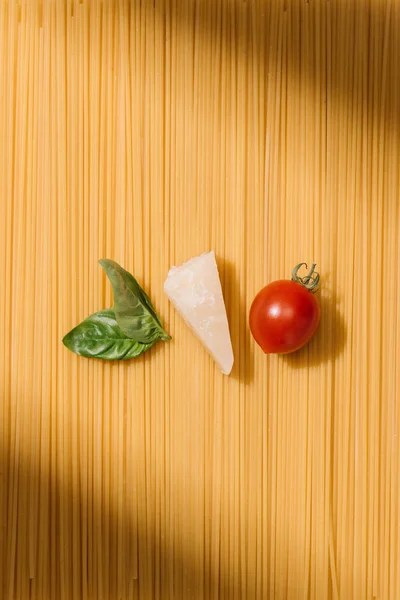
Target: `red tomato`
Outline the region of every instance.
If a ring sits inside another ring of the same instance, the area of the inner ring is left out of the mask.
[[[301,264],[293,270],[292,280],[282,280],[271,283],[262,289],[255,298],[250,309],[250,327],[253,337],[265,353],[288,353],[296,351],[308,343],[316,331],[320,321],[320,304],[312,292],[318,284],[319,277],[314,271],[315,263],[307,276],[302,278],[296,276]]]

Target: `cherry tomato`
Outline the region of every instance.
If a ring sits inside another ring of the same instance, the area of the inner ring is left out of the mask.
[[[253,302],[250,311],[250,327],[253,337],[265,353],[277,353],[284,354],[296,351],[308,343],[316,331],[320,321],[320,305],[313,292],[318,288],[319,275],[314,271],[316,264],[312,265],[311,269],[305,277],[298,277],[298,271],[304,263],[299,263],[292,272],[292,280],[281,280],[273,282],[266,286],[258,293]]]

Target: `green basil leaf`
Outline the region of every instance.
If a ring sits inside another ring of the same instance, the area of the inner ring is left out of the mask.
[[[63,338],[63,342],[66,347],[73,352],[79,355],[90,358],[97,358],[105,360],[126,360],[135,358],[150,348],[154,343],[143,344],[126,336],[119,327],[112,309],[106,309],[91,315],[73,329]]]
[[[117,262],[107,259],[103,259],[99,261],[106,273],[112,285],[114,296],[114,304],[113,308],[117,322],[122,331],[129,337],[139,342],[146,344],[154,343],[159,340],[171,340],[170,336],[163,330],[160,320],[153,307],[149,298],[132,275],[121,267]]]

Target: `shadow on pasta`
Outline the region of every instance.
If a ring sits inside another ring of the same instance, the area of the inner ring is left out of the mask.
[[[129,503],[118,506],[117,498],[126,497],[116,490],[101,492],[91,477],[69,473],[54,464],[50,465],[38,465],[30,456],[22,443],[20,458],[10,461],[7,449],[0,444],[0,473],[3,485],[10,489],[8,510],[1,502],[5,495],[0,496],[0,517],[8,545],[0,543],[0,590],[7,590],[9,597],[72,598],[167,598],[180,597],[195,598],[240,597],[239,581],[223,571],[214,555],[200,565],[196,562],[192,547],[177,549],[174,529],[167,526],[165,536],[153,520],[155,508],[147,495],[144,481],[138,493],[141,515],[127,509]],[[248,596],[254,598],[256,593],[254,582],[247,583]],[[12,543],[12,531],[16,537]]]
[[[234,364],[231,376],[247,384],[252,382],[254,375],[254,354],[251,342],[251,334],[248,325],[248,317],[245,298],[241,291],[236,269],[232,262],[218,256],[217,259],[223,291],[231,336],[234,355]]]
[[[306,367],[318,365],[335,361],[344,350],[346,344],[347,334],[347,326],[343,315],[339,309],[337,295],[330,290],[324,289],[320,298],[321,310],[321,320],[319,328],[310,342],[301,349],[296,352],[282,356],[292,367],[301,369]]]

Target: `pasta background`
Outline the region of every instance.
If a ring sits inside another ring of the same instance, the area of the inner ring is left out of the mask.
[[[397,0],[0,0],[0,254],[3,266],[0,299],[0,597],[10,600],[225,598],[399,600],[400,594],[399,400],[400,396],[399,229],[400,89],[400,14]],[[111,288],[96,260],[111,257],[135,275],[151,297],[173,340],[128,364],[106,364],[77,357],[63,348],[61,337],[88,314],[112,304]],[[288,277],[296,262],[316,260],[322,280],[322,323],[309,347],[290,357],[264,356],[251,341],[246,316],[255,293],[269,280]],[[215,249],[222,279],[236,360],[232,376],[223,378],[170,305],[161,287],[169,267],[208,249]]]

